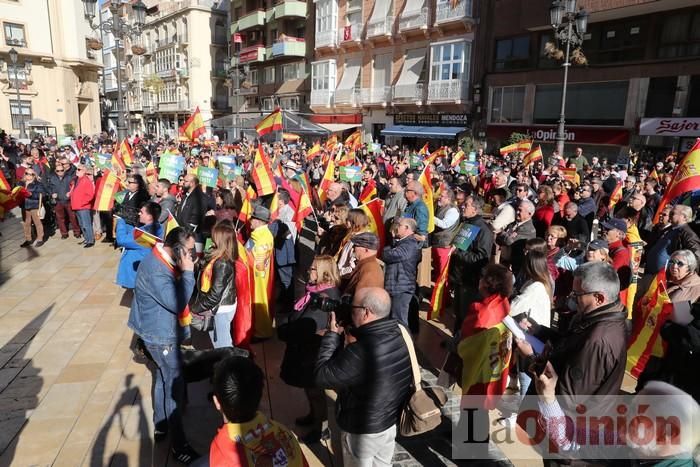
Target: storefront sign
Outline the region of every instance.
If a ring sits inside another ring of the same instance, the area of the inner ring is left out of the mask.
[[[434,126],[457,127],[465,127],[469,125],[469,118],[468,114],[426,114],[394,114],[394,125]]]
[[[644,135],[669,136],[700,136],[700,118],[641,118],[639,134]]]
[[[590,144],[619,145],[624,146],[629,144],[629,130],[624,128],[569,127],[565,128],[565,141],[569,143]],[[556,127],[530,127],[499,125],[491,125],[487,127],[487,137],[497,139],[505,140],[514,132],[527,134],[531,136],[535,142],[546,143],[552,143],[556,141],[556,137],[557,131]]]

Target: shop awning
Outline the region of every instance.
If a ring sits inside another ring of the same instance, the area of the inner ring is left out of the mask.
[[[340,132],[361,126],[361,123],[349,124],[327,123],[318,123],[319,126],[325,128],[331,132]]]
[[[425,138],[454,138],[458,134],[467,130],[465,127],[449,127],[427,126],[416,126],[396,125],[387,127],[381,131],[381,134],[387,136],[417,136]]]

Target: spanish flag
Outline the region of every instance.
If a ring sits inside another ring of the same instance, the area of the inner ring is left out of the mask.
[[[149,184],[154,184],[158,182],[158,170],[154,165],[152,161],[149,161],[146,167],[146,178]]]
[[[352,149],[354,149],[361,146],[362,144],[362,135],[361,130],[358,129],[346,139],[344,145],[349,147]]]
[[[276,190],[276,185],[272,171],[270,167],[269,158],[264,152],[262,144],[259,144],[256,151],[253,164],[252,172],[252,176],[255,183],[258,195],[263,196],[274,193]]]
[[[256,126],[255,128],[258,134],[262,136],[274,131],[279,131],[283,130],[283,115],[281,110],[279,107],[261,120]]]
[[[418,153],[419,155],[424,156],[429,154],[429,144],[426,142],[425,144]]]
[[[168,209],[168,214],[164,227],[165,233],[165,237],[167,237],[168,233],[172,230],[177,227],[179,227],[179,225],[177,221],[171,212]]]
[[[424,162],[426,165],[429,164],[433,163],[436,158],[440,157],[444,157],[446,154],[445,147],[440,147],[442,148],[437,149],[426,158],[425,158]]]
[[[253,262],[251,253],[246,250],[241,240],[238,235],[236,239],[237,251],[237,258],[235,262],[235,281],[237,301],[236,310],[233,320],[232,331],[233,344],[238,347],[249,349],[249,345],[253,335],[252,293],[253,289]]]
[[[463,150],[460,150],[453,156],[451,164],[451,167],[454,168],[458,167],[459,165],[465,157],[465,154]]]
[[[610,196],[609,204],[608,208],[610,212],[612,212],[614,207],[619,201],[622,197],[622,190],[623,186],[621,182],[619,181],[618,181],[616,186]]]
[[[537,161],[543,160],[543,155],[540,144],[538,146],[527,153],[523,158],[523,166],[527,167]]]
[[[372,199],[377,197],[377,191],[376,182],[374,179],[370,179],[361,192],[358,200],[361,204],[365,204],[371,201]]]
[[[376,234],[379,240],[379,247],[378,251],[380,255],[386,240],[383,219],[384,201],[378,198],[376,198],[367,203],[359,206],[367,215],[370,222],[368,226],[369,231]]]
[[[687,154],[683,157],[674,171],[672,179],[664,193],[664,195],[659,203],[653,222],[657,224],[660,214],[666,205],[670,203],[675,199],[686,193],[700,189],[700,138],[698,138],[695,144]]]
[[[293,219],[299,232],[302,228],[304,219],[313,212],[313,208],[308,193],[307,195],[306,189],[302,189],[302,191],[299,198],[299,202]]]
[[[8,191],[9,192],[11,191],[11,187],[9,183],[5,177],[3,172],[0,169],[0,190]]]
[[[278,220],[279,216],[279,193],[280,192],[276,191],[271,201],[270,208],[269,207],[270,213],[270,221]]]
[[[151,234],[137,227],[133,232],[134,241],[140,245],[149,249],[154,247],[158,242],[162,242],[162,239]]]
[[[199,107],[197,106],[194,112],[187,120],[179,129],[180,134],[187,138],[188,141],[193,141],[206,132],[206,130],[201,114]]]
[[[427,206],[429,218],[428,219],[428,226],[427,231],[429,233],[433,232],[435,226],[434,221],[434,198],[431,173],[429,166],[426,166],[418,179],[418,181],[424,189],[423,200]]]
[[[342,156],[338,162],[338,166],[349,166],[354,164],[355,162],[355,152],[356,151],[352,150],[348,152],[344,152]]]
[[[310,161],[319,155],[321,150],[321,147],[319,143],[316,143],[313,147],[309,149],[306,156],[308,161]]]
[[[641,299],[637,301],[634,312],[633,327],[628,345],[626,370],[635,378],[639,377],[651,356],[663,357],[665,353],[665,346],[660,335],[661,328],[673,311],[673,305],[666,291],[665,282],[665,269],[662,269],[651,283],[648,290]]]
[[[332,135],[327,141],[325,145],[326,150],[330,152],[334,150],[338,142],[338,139],[336,135]]]
[[[96,211],[111,211],[114,204],[114,199],[117,192],[121,190],[121,182],[115,173],[105,169],[98,183],[93,209]]]
[[[331,158],[325,171],[324,175],[321,181],[318,189],[318,193],[321,203],[325,203],[327,197],[326,192],[335,179],[335,162]]]
[[[508,145],[504,147],[500,148],[500,154],[505,155],[514,152],[530,152],[532,147],[532,141],[519,141],[519,142]]]
[[[576,180],[577,174],[576,168],[571,167],[573,168],[561,168],[560,170],[565,179],[575,184],[577,184]]]
[[[649,178],[654,180],[658,182],[659,181],[659,177],[657,172],[656,169],[655,167],[649,175]]]
[[[246,223],[251,217],[253,211],[252,207],[251,198],[247,192],[243,201],[241,209],[238,216],[238,220],[242,223]]]
[[[112,153],[111,164],[113,168],[113,169],[122,173],[126,171],[126,167],[125,163],[120,154],[120,151],[115,151]]]
[[[125,137],[121,143],[119,147],[119,152],[123,161],[127,166],[131,166],[133,163],[133,151],[127,139]]]
[[[444,295],[446,289],[449,269],[449,263],[451,259],[451,256],[454,251],[454,247],[452,247],[449,254],[447,262],[443,270],[439,272],[437,280],[434,286],[430,302],[430,308],[427,317],[428,320],[436,319],[438,316],[442,316],[444,309],[443,305]]]
[[[16,186],[12,191],[0,190],[0,222],[4,219],[6,212],[22,204],[24,200],[30,197],[31,195],[27,189],[21,186]]]

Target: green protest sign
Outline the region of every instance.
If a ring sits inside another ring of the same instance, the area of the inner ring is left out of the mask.
[[[361,166],[341,166],[339,170],[339,176],[341,181],[346,181],[351,183],[360,182],[362,179],[362,175]]]
[[[197,176],[199,180],[201,185],[209,187],[216,187],[219,172],[217,169],[206,167],[199,166],[197,172]]]

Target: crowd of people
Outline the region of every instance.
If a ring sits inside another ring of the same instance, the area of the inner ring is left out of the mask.
[[[26,247],[40,248],[46,241],[65,241],[71,233],[87,249],[100,240],[122,250],[115,283],[134,292],[128,323],[155,364],[154,417],[156,442],[170,435],[176,459],[189,465],[201,456],[188,445],[180,417],[185,392],[179,349],[206,335],[213,348],[242,347],[277,336],[286,345],[279,375],[287,385],[303,388],[310,411],[295,421],[310,430],[300,439],[307,444],[319,442],[326,419],[344,465],[391,465],[398,418],[414,390],[408,346],[399,325],[420,333],[420,311],[430,307],[428,318],[442,321],[454,332],[443,344],[449,353],[444,370],[451,373],[464,395],[483,395],[485,409],[502,408],[502,425],[517,425],[517,407],[510,411],[498,406],[503,394],[539,394],[545,405],[575,396],[619,395],[626,371],[637,378],[639,392],[648,384],[693,396],[695,403],[686,410],[698,414],[700,330],[700,242],[693,195],[667,202],[663,196],[676,177],[677,157],[620,164],[575,150],[568,159],[556,152],[524,165],[525,152],[476,151],[467,155],[459,147],[411,148],[358,143],[357,138],[302,143],[242,141],[232,145],[209,141],[181,143],[138,135],[130,139],[130,167],[97,168],[97,154],[122,154],[123,144],[106,138],[79,138],[68,146],[38,139],[25,146],[5,138],[0,149],[0,170],[10,186],[21,185],[26,191],[21,209]],[[286,459],[275,465],[306,465],[294,435],[257,411],[262,392],[262,372],[247,359],[232,356],[216,367],[213,401],[226,423],[198,465],[218,465],[224,457]],[[222,158],[233,162],[238,174],[207,187],[200,183],[198,167],[223,169]],[[631,458],[684,459],[676,465],[693,465],[693,446],[683,445],[676,451],[632,452]],[[186,165],[176,179],[160,178],[153,170],[165,156],[183,157]],[[107,208],[101,200],[107,171],[116,173],[122,187]],[[653,306],[662,299],[672,305],[657,313]],[[361,172],[361,179],[345,176],[349,166]],[[688,309],[686,313],[669,312],[680,305]],[[533,342],[546,343],[545,349],[533,349]],[[635,353],[640,340],[645,351]],[[367,207],[378,202],[379,211]]]

